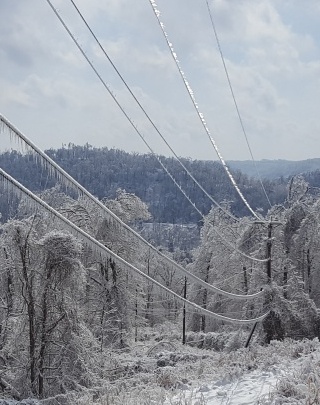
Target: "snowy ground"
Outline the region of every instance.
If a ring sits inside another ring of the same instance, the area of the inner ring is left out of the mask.
[[[220,352],[199,349],[181,345],[178,340],[166,341],[147,341],[134,345],[129,349],[110,354],[110,369],[117,370],[113,380],[109,375],[104,385],[93,389],[83,390],[40,401],[22,402],[35,405],[72,404],[85,405],[201,405],[280,405],[284,404],[297,405],[313,405],[320,404],[320,344],[317,339],[312,341],[296,341],[272,342],[267,346],[253,345],[248,349],[231,350]],[[15,401],[5,402],[0,399],[0,405],[8,404],[13,405]]]
[[[180,394],[175,398],[168,401],[169,404],[188,402],[188,404],[205,404],[209,405],[213,404],[226,405],[252,405],[261,403],[266,404],[271,404],[271,394],[276,389],[277,383],[284,374],[284,371],[276,367],[274,367],[268,371],[260,371],[247,373],[237,379],[233,382],[229,382],[222,380],[200,386],[196,391],[189,394]]]
[[[194,402],[201,400],[207,404],[228,404],[232,405],[245,404],[255,404],[260,400],[269,398],[269,394],[275,389],[279,375],[277,370],[267,372],[258,372],[248,373],[232,383],[228,383],[223,381],[218,381],[212,384],[205,385],[200,388]]]
[[[147,350],[142,346],[143,353],[137,349],[135,359],[139,362],[140,370],[131,377],[124,377],[118,391],[108,397],[108,402],[104,401],[102,396],[97,403],[104,405],[208,405],[275,405],[288,404],[295,405],[302,404],[313,405],[320,404],[320,345],[318,340],[298,342],[288,340],[284,342],[273,342],[267,346],[254,345],[248,349],[241,349],[228,352],[215,352],[211,350],[202,350],[183,346],[178,343],[174,343],[175,348],[169,344],[165,347],[158,343],[152,348]]]
[[[320,404],[320,346],[318,341],[294,342],[288,341],[283,343],[273,342],[270,347],[260,348],[260,365],[258,360],[257,370],[240,372],[232,377],[228,377],[228,370],[225,377],[203,384],[189,392],[187,388],[184,393],[180,393],[167,401],[168,404],[209,405],[247,405],[262,404],[267,405],[290,404]],[[269,353],[270,357],[266,357]]]

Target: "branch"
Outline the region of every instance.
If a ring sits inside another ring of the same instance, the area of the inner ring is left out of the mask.
[[[1,377],[0,378],[0,385],[4,391],[4,389],[6,389],[10,391],[12,395],[12,397],[16,400],[20,401],[21,399],[21,394],[9,383]]]
[[[90,276],[90,279],[97,283],[98,285],[103,286],[101,282],[100,282],[92,276]]]
[[[50,328],[45,331],[46,334],[51,333],[49,332],[53,332],[52,331],[66,315],[67,314],[63,314],[58,320],[57,319]]]

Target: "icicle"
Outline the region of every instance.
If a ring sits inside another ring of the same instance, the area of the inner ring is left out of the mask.
[[[113,93],[108,86],[103,80],[95,68],[92,63],[88,58],[86,54],[81,47],[64,22],[56,11],[56,9],[54,8],[49,0],[47,0],[48,3],[57,16],[60,21],[68,33],[75,43],[78,48],[90,65],[106,89],[113,98],[116,103],[129,121],[137,132],[143,141],[145,139],[144,138],[137,129],[137,128],[121,106],[117,100],[114,96]],[[168,40],[168,36],[165,31],[164,29],[163,32],[167,40]],[[179,66],[179,62],[177,58],[175,59],[177,64]],[[155,6],[154,8],[154,3],[152,3],[155,12],[156,11],[157,11]],[[252,260],[261,261],[260,259],[256,259],[252,258]],[[146,142],[146,144],[152,153],[153,153],[151,149],[148,145]],[[244,254],[240,252],[240,254],[244,255]],[[206,193],[207,196],[211,197]]]
[[[196,283],[204,286],[209,290],[220,293],[222,295],[239,299],[254,299],[263,294],[263,291],[260,291],[255,294],[249,295],[232,294],[224,291],[205,282],[186,270],[180,265],[176,263],[155,248],[138,234],[124,223],[111,211],[99,201],[95,198],[83,187],[78,183],[48,156],[38,148],[10,123],[10,122],[0,115],[2,121],[18,135],[26,144],[32,148],[34,152],[41,156],[43,161],[47,162],[48,166],[52,168],[52,174],[55,175],[59,174],[64,185],[72,187],[75,190],[81,190],[84,196],[95,203],[102,210],[105,217],[110,220],[112,224],[117,224],[118,227],[122,229],[126,229],[135,240],[138,240],[153,250],[158,255],[177,271],[183,275],[193,279]],[[151,151],[166,172],[172,180],[180,189],[189,202],[193,204],[191,200],[183,190],[168,170],[163,164],[161,160],[151,149]],[[225,240],[216,230],[214,230],[227,245],[233,249],[229,241]],[[267,259],[255,259],[256,261],[265,262]],[[239,253],[248,258],[252,259],[252,258],[239,251]],[[202,212],[195,207],[198,213],[202,216]]]
[[[202,124],[209,139],[212,144],[232,184],[236,190],[238,194],[248,209],[253,215],[253,216],[259,220],[262,220],[255,212],[251,207],[239,188],[234,179],[229,169],[221,155],[216,144],[213,140],[208,127],[203,117],[203,114],[200,113],[192,90],[181,67],[171,41],[170,41],[167,33],[165,30],[163,22],[161,21],[154,5],[153,0],[149,0],[161,29],[176,65],[182,79],[192,102],[197,112]]]
[[[6,179],[5,183],[10,182],[12,186],[19,194],[22,193],[29,198],[39,207],[59,219],[62,225],[75,232],[76,237],[81,238],[88,247],[95,253],[97,252],[108,259],[110,256],[120,267],[124,266],[129,272],[130,270],[146,279],[159,287],[167,294],[183,302],[194,309],[201,311],[201,313],[211,317],[233,323],[248,324],[263,320],[268,314],[267,313],[257,318],[248,320],[229,318],[202,308],[196,304],[181,297],[160,283],[144,273],[114,253],[88,234],[68,220],[30,191],[23,186],[1,169],[0,170],[0,177],[4,177]]]

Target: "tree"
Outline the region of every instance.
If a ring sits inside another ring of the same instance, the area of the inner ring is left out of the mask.
[[[314,269],[319,262],[315,253],[319,245],[318,238],[316,212],[315,208],[318,204],[308,192],[308,184],[298,175],[289,182],[288,189],[287,207],[277,211],[282,225],[277,227],[272,236],[272,253],[273,281],[270,305],[271,313],[264,323],[267,341],[273,338],[293,337],[298,338],[304,337],[313,338],[319,334],[319,316],[311,292],[311,279]],[[275,212],[277,208],[273,208],[270,212],[270,216]],[[281,335],[277,334],[281,329]]]
[[[40,321],[39,331],[38,380],[38,394],[40,398],[45,396],[45,378],[48,373],[52,380],[62,378],[62,358],[52,355],[52,351],[53,345],[62,340],[68,345],[68,340],[65,340],[70,334],[77,327],[75,323],[78,322],[77,309],[77,302],[80,299],[85,282],[85,277],[82,264],[79,259],[82,252],[82,246],[72,235],[64,232],[54,230],[49,232],[39,241],[39,245],[42,246],[44,265],[39,287],[39,295],[40,311],[39,315]]]
[[[21,374],[15,375],[16,382],[20,379],[25,381],[23,389],[27,394],[28,390],[35,396],[42,398],[49,394],[54,395],[67,387],[67,379],[72,379],[72,373],[64,374],[65,368],[72,356],[68,353],[67,346],[70,351],[70,334],[78,328],[79,317],[78,310],[78,302],[81,297],[85,279],[83,267],[80,261],[82,250],[81,244],[71,234],[55,230],[44,232],[43,219],[37,215],[21,221],[13,220],[3,226],[1,238],[2,256],[5,260],[6,271],[2,276],[7,282],[7,287],[2,296],[5,300],[7,309],[5,322],[1,322],[6,326],[1,330],[2,352],[3,359],[10,363],[16,357],[27,368],[21,368]],[[25,333],[29,338],[23,340]],[[21,315],[16,319],[16,313]]]
[[[213,284],[226,291],[240,293],[251,292],[252,277],[251,272],[252,264],[249,259],[241,255],[235,247],[240,244],[240,249],[246,253],[245,244],[248,249],[251,242],[247,237],[243,240],[243,232],[248,226],[248,221],[245,219],[241,221],[235,221],[224,212],[217,208],[212,208],[209,214],[205,217],[204,224],[201,234],[201,242],[199,247],[195,252],[194,262],[190,266],[193,272],[199,277],[208,283]],[[197,303],[203,307],[209,309],[214,312],[225,314],[234,318],[238,316],[242,316],[238,309],[238,303],[233,300],[222,298],[219,294],[211,293],[205,288],[197,288],[194,292],[194,298]],[[208,319],[202,315],[195,314],[192,319],[192,329],[196,330],[200,330],[204,332],[217,329],[221,326],[221,322],[216,320]],[[227,203],[224,209],[228,210],[229,207]]]

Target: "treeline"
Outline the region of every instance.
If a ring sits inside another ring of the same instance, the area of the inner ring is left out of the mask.
[[[0,398],[12,398],[19,401],[25,398],[45,398],[60,395],[59,400],[66,404],[80,403],[72,395],[81,394],[97,388],[99,393],[107,382],[114,378],[112,371],[119,367],[119,349],[128,348],[133,339],[138,342],[139,332],[143,327],[162,322],[166,319],[178,320],[181,304],[175,299],[165,300],[154,284],[142,277],[114,256],[120,256],[155,280],[162,283],[178,294],[181,289],[181,280],[176,276],[172,266],[144,244],[140,244],[116,222],[106,218],[93,202],[86,198],[73,199],[55,187],[42,194],[44,200],[91,237],[82,239],[79,230],[70,227],[39,205],[35,209],[26,196],[21,200],[17,212],[19,219],[11,219],[0,226],[0,382]],[[121,220],[132,225],[137,221],[148,219],[149,215],[146,205],[133,194],[118,191],[116,200],[103,200],[106,206],[114,208]],[[175,260],[185,261],[184,252],[167,253]],[[14,191],[8,184],[2,183],[1,191],[9,196]],[[4,403],[17,403],[10,399]],[[30,399],[27,403],[39,403]],[[111,249],[115,255],[108,254]],[[100,241],[100,247],[95,242]]]
[[[315,188],[319,177],[317,173],[309,174],[309,185],[302,176],[295,176],[288,184],[265,183],[269,196],[286,202],[272,206],[265,216],[268,224],[245,217],[235,220],[229,211],[231,205],[237,207],[237,200],[225,205],[224,211],[212,207],[204,220],[198,249],[191,249],[185,241],[196,226],[182,226],[186,232],[178,232],[172,225],[162,229],[155,224],[147,224],[155,245],[161,249],[161,254],[127,232],[107,215],[91,199],[72,195],[70,188],[63,189],[63,185],[50,188],[52,175],[30,154],[22,155],[15,151],[1,155],[1,166],[28,187],[42,191],[41,198],[81,230],[71,226],[25,196],[15,202],[15,188],[3,179],[0,184],[3,202],[0,213],[17,205],[16,215],[0,224],[0,356],[1,365],[0,395],[18,400],[25,398],[63,398],[65,404],[81,403],[71,396],[77,393],[103,392],[106,382],[113,382],[115,377],[110,372],[118,367],[122,352],[144,340],[145,326],[157,327],[167,320],[181,326],[183,307],[177,296],[186,296],[188,300],[214,313],[210,315],[186,309],[186,329],[197,333],[228,332],[233,333],[232,348],[240,347],[239,324],[228,324],[213,314],[239,320],[253,319],[262,314],[269,313],[256,330],[256,342],[268,343],[272,340],[320,338],[320,248],[320,200]],[[150,209],[157,209],[156,202],[163,204],[163,220],[172,221],[172,217],[166,217],[166,209],[175,213],[174,221],[184,220],[182,200],[180,210],[171,211],[167,186],[177,200],[179,194],[150,155],[131,155],[120,151],[72,146],[49,152],[56,161],[100,198],[115,193],[115,198],[103,198],[101,202],[127,224],[137,229],[150,219],[147,205],[141,200],[149,201]],[[189,167],[204,185],[220,191],[219,201],[231,199],[233,191],[219,164],[185,160]],[[235,173],[238,183],[253,206],[252,201],[264,201],[257,184],[239,173]],[[244,295],[258,292],[263,286],[264,296],[251,301],[240,301],[224,296],[223,291]],[[189,184],[183,171],[170,159],[163,160],[181,183]],[[176,266],[162,254],[175,261],[205,282],[200,284],[178,272]],[[197,200],[196,188],[188,187],[198,206],[203,200]],[[158,288],[154,281],[171,290],[173,294]],[[167,250],[162,248],[163,238],[171,243]],[[131,373],[145,372],[134,364]],[[208,285],[213,284],[221,290],[214,293]],[[138,268],[139,272],[126,265],[124,260]],[[250,328],[243,325],[242,330],[249,334]],[[137,274],[145,273],[148,277],[141,278]],[[211,177],[205,171],[213,168]],[[134,194],[144,193],[141,199]]]
[[[257,166],[259,174],[263,178],[273,179],[282,177],[286,178],[303,173],[313,172],[320,169],[320,158],[311,159],[296,161],[292,161],[280,159],[278,160],[270,160],[264,159],[257,162]],[[228,161],[229,166],[233,169],[237,169],[249,176],[257,177],[257,172],[255,166],[250,159],[245,161]]]
[[[140,242],[99,209],[93,200],[81,197],[74,199],[62,192],[59,186],[49,189],[41,195],[42,199],[71,222],[67,223],[40,204],[34,205],[26,196],[21,199],[16,217],[0,224],[0,358],[1,362],[0,397],[18,400],[30,397],[55,401],[60,398],[66,405],[86,402],[77,400],[77,395],[97,393],[96,397],[105,392],[106,384],[114,382],[117,377],[112,373],[123,360],[122,353],[139,344],[145,345],[145,327],[159,328],[166,321],[180,326],[184,312],[182,304],[176,297],[181,295],[212,313],[199,313],[187,306],[185,329],[198,333],[204,340],[205,333],[212,332],[219,334],[229,332],[228,350],[239,348],[241,344],[239,325],[231,320],[253,319],[259,315],[268,313],[256,330],[256,342],[268,343],[272,340],[320,338],[320,275],[318,270],[320,263],[320,199],[309,193],[310,187],[301,176],[296,176],[289,184],[286,204],[272,207],[265,219],[277,218],[277,222],[263,223],[245,218],[235,221],[226,208],[223,212],[216,208],[212,208],[204,220],[199,248],[189,252],[178,249],[160,250],[206,283],[200,284],[178,272],[176,266],[157,251]],[[145,222],[150,217],[146,204],[133,194],[118,190],[116,200],[103,199],[102,203],[115,212],[121,220],[132,226]],[[239,301],[224,295],[222,291],[244,295],[258,292],[263,287],[265,295],[252,301]],[[140,363],[133,363],[130,371],[145,383],[145,372]],[[16,190],[7,183],[1,182],[2,190],[9,198]],[[149,277],[140,277],[124,260]],[[265,263],[267,247],[271,265],[270,272]],[[157,287],[155,281],[174,293],[164,292]],[[241,331],[249,335],[250,327],[243,325]],[[208,286],[213,284],[221,290],[216,293]],[[221,315],[229,318],[231,324],[219,319]]]
[[[155,157],[149,154],[130,154],[120,150],[104,148],[95,148],[89,145],[80,146],[69,143],[68,147],[47,150],[46,153],[93,194],[99,198],[115,198],[116,190],[120,188],[135,194],[147,204],[155,222],[182,223],[195,223],[200,220],[200,216],[194,209],[165,172]],[[232,211],[236,215],[240,217],[248,215],[247,209],[240,199],[227,176],[221,164],[217,162],[186,159],[182,159],[184,164],[199,182],[217,202],[228,202]],[[24,185],[34,191],[40,191],[54,185],[47,172],[35,159],[31,154],[22,154],[16,151],[0,154],[0,166]],[[187,175],[176,159],[161,157],[162,162],[169,170],[180,185],[202,213],[207,214],[213,204]],[[260,209],[265,213],[269,206],[258,180],[250,178],[239,171],[234,171],[233,174],[237,183],[245,196],[254,209]],[[280,180],[264,180],[264,185],[272,204],[282,203],[286,195],[286,181]]]

